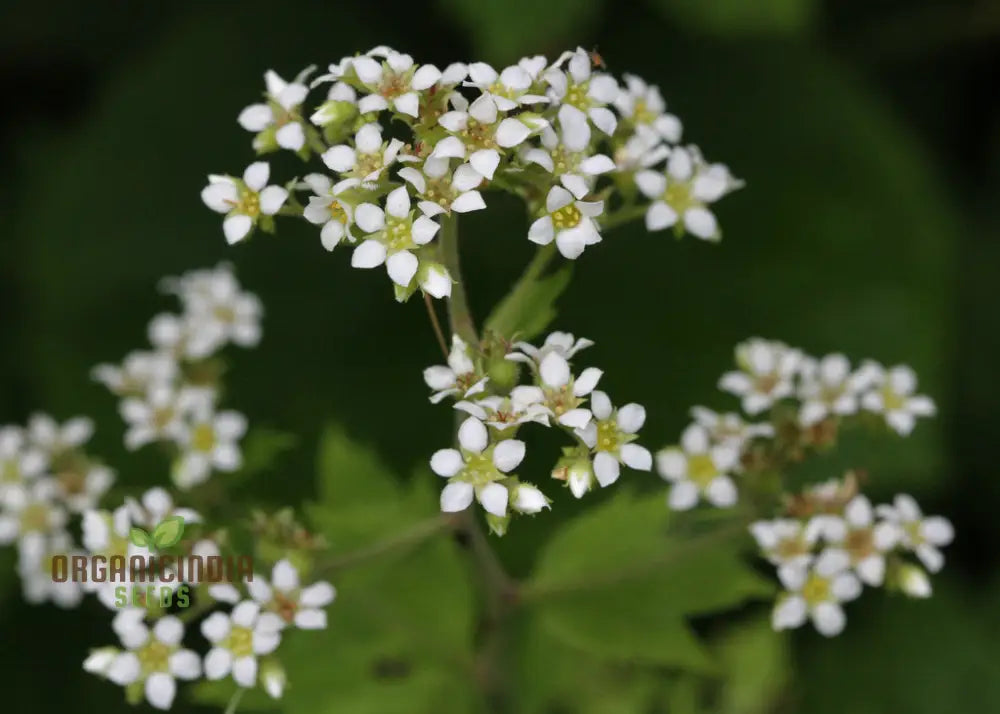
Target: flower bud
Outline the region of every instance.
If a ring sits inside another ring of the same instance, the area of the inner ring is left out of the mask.
[[[450,296],[453,281],[447,270],[440,263],[422,263],[418,275],[419,284],[423,291],[432,296],[439,299]]]
[[[532,514],[537,513],[544,509],[549,507],[550,500],[536,487],[530,484],[519,484],[516,488],[513,504],[513,508],[521,513]]]
[[[914,598],[926,598],[930,597],[932,593],[932,589],[930,581],[926,573],[921,567],[910,564],[904,564],[899,567],[897,574],[897,581],[900,589],[908,596]]]
[[[357,111],[357,107],[352,102],[337,100],[329,100],[320,105],[315,112],[311,115],[310,120],[314,125],[324,127],[346,123],[353,118]]]
[[[104,676],[114,660],[119,655],[119,650],[114,647],[105,647],[91,650],[83,665],[84,670],[89,673]]]
[[[287,682],[287,675],[282,665],[276,659],[268,658],[261,663],[259,672],[262,685],[266,692],[274,699],[280,699]]]

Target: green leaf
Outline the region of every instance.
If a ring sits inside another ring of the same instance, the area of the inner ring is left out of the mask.
[[[138,547],[149,548],[153,543],[149,534],[141,528],[137,527],[132,527],[129,534],[129,540]]]
[[[160,549],[168,548],[179,542],[183,534],[185,525],[184,519],[179,516],[173,516],[167,518],[157,525],[152,534],[151,539],[155,546]]]
[[[296,435],[272,429],[258,427],[251,430],[243,442],[243,465],[234,477],[250,477],[273,470],[276,466],[281,456],[295,448],[299,440]]]
[[[766,616],[732,628],[711,644],[725,675],[720,684],[719,704],[718,711],[724,714],[765,714],[775,710],[775,705],[787,686],[791,677],[790,642],[786,633],[775,632]]]
[[[575,0],[551,0],[541,3],[530,0],[439,0],[443,15],[454,20],[472,39],[478,57],[485,61],[496,63],[516,62],[520,55],[544,52],[553,48],[569,47],[595,23],[600,14],[602,3],[598,0],[579,2]]]
[[[485,329],[496,333],[511,339],[515,334],[521,339],[530,340],[545,330],[556,316],[555,302],[569,284],[572,276],[572,265],[567,264],[551,275],[525,284],[520,284],[497,305],[485,322]]]
[[[749,2],[736,0],[653,0],[654,4],[672,19],[679,21],[690,29],[722,35],[749,35],[753,34],[794,35],[803,33],[814,25],[819,7],[816,0],[756,0]]]
[[[324,431],[321,437],[318,459],[318,491],[321,504],[339,508],[369,507],[398,500],[398,481],[389,469],[372,450],[354,441],[340,426],[330,425]]]
[[[670,515],[661,495],[638,497],[624,492],[572,522],[553,538],[542,553],[534,575],[527,587],[527,598],[538,598],[542,624],[555,636],[594,655],[615,660],[646,662],[708,672],[713,670],[712,660],[688,627],[685,617],[729,609],[751,598],[771,596],[774,585],[756,575],[739,558],[737,548],[746,534],[741,525],[718,526],[707,532],[686,535],[669,533]]]

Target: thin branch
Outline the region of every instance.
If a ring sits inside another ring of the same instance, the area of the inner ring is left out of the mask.
[[[435,534],[448,529],[453,526],[453,521],[442,515],[419,522],[412,527],[382,540],[321,563],[317,566],[317,574],[325,574],[362,563],[376,558],[392,551],[417,545]]]
[[[235,714],[235,713],[242,698],[247,690],[241,686],[232,696],[223,714]]]
[[[424,295],[424,300],[429,317],[443,355],[446,361],[449,355],[449,352],[446,339],[443,332],[436,310],[433,304],[431,296],[425,292]]]

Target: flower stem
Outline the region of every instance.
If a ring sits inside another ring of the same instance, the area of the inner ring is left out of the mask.
[[[317,567],[317,574],[324,574],[363,563],[395,550],[402,549],[418,544],[438,533],[451,527],[453,522],[442,514],[419,522],[412,527],[369,545],[321,563]]]
[[[247,690],[241,686],[233,695],[229,701],[223,714],[235,714],[239,704],[243,696]]]
[[[645,215],[648,206],[643,204],[626,206],[613,213],[603,216],[603,220],[599,219],[602,230],[609,230],[642,217]]]
[[[424,301],[431,323],[444,357],[447,361],[449,354],[447,343],[435,308],[433,304],[431,296],[425,292],[424,295]]]
[[[440,240],[442,260],[453,281],[452,291],[448,301],[449,311],[449,320],[451,331],[460,337],[471,346],[476,345],[478,339],[475,326],[468,303],[465,287],[460,268],[458,248],[458,220],[456,215],[449,216],[445,215],[442,220]]]

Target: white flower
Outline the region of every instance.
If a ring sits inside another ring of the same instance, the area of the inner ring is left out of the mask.
[[[613,77],[604,72],[592,73],[592,64],[589,54],[581,48],[564,53],[550,69],[545,72],[544,77],[550,86],[549,95],[554,102],[559,102],[568,107],[574,112],[586,115],[595,126],[610,137],[615,131],[618,122],[614,114],[606,105],[615,103],[621,90]],[[568,61],[566,73],[560,67]]]
[[[243,601],[235,606],[229,615],[219,612],[213,613],[201,623],[201,632],[212,645],[204,660],[204,675],[210,680],[219,680],[230,674],[240,687],[250,688],[256,684],[258,667],[257,656],[272,653],[280,643],[282,623],[280,617],[272,613],[261,613],[259,604],[252,601]]]
[[[303,71],[291,82],[287,82],[271,69],[265,73],[266,95],[269,102],[253,104],[242,110],[237,121],[244,129],[258,134],[254,141],[254,148],[259,151],[267,150],[272,141],[282,148],[297,151],[302,149],[306,141],[304,122],[299,110],[308,93],[308,88],[304,83],[307,77],[315,69],[311,67]],[[273,138],[267,135],[270,129],[273,133]]]
[[[644,406],[632,402],[616,409],[603,391],[593,391],[590,396],[593,418],[584,429],[576,429],[576,433],[593,452],[593,472],[602,487],[606,487],[618,480],[620,473],[620,463],[636,470],[649,471],[652,467],[652,454],[645,448],[633,443],[646,418]]]
[[[626,86],[618,95],[614,103],[620,114],[630,120],[638,133],[653,136],[660,140],[664,140],[675,145],[681,139],[682,127],[680,120],[672,114],[666,112],[666,104],[657,86],[648,84],[638,76],[626,73],[623,77]]]
[[[593,219],[603,213],[603,201],[587,202],[576,200],[571,192],[561,186],[552,186],[546,198],[546,214],[534,221],[529,228],[528,239],[539,245],[547,245],[555,239],[559,252],[568,259],[576,259],[582,254],[587,246],[596,244],[602,240],[596,223]]]
[[[580,406],[586,397],[593,393],[603,373],[599,368],[586,368],[576,379],[572,374],[569,364],[565,357],[557,351],[549,351],[542,359],[538,366],[538,378],[540,382],[540,388],[536,394],[523,389],[522,394],[526,396],[531,395],[543,403],[561,425],[576,429],[583,429],[589,426],[592,418],[591,411]]]
[[[742,182],[733,178],[726,167],[721,164],[707,165],[696,147],[676,147],[671,150],[666,173],[649,170],[636,173],[635,180],[640,191],[652,201],[647,211],[645,219],[647,230],[659,231],[679,224],[693,235],[706,240],[718,240],[721,236],[715,216],[705,206],[718,200],[726,194],[742,186]]]
[[[472,168],[482,177],[491,180],[502,158],[501,150],[518,146],[535,131],[545,127],[541,120],[529,123],[519,118],[501,118],[496,102],[490,94],[482,94],[465,110],[454,110],[444,113],[437,122],[452,135],[437,142],[430,155],[433,159],[450,158],[467,159]]]
[[[858,495],[845,505],[843,519],[827,519],[826,538],[848,554],[850,563],[861,580],[866,584],[874,587],[882,585],[885,577],[886,565],[886,554],[894,549],[902,536],[900,527],[889,519],[876,523],[872,507],[868,499],[862,495]]]
[[[338,81],[333,83],[329,89],[326,102],[320,105],[310,117],[310,121],[317,126],[322,126],[351,118],[356,114],[357,95],[354,89],[344,82]]]
[[[592,462],[588,451],[583,447],[579,450],[569,447],[563,451],[568,455],[559,462],[551,474],[554,479],[565,481],[573,496],[578,499],[582,498],[592,487],[595,479]]]
[[[847,415],[855,413],[858,408],[858,395],[864,386],[865,378],[861,372],[851,373],[849,360],[843,354],[830,354],[817,361],[810,359],[803,360],[800,369],[800,383],[797,394],[803,403],[799,413],[799,424],[807,427],[817,423],[830,415]]]
[[[517,342],[512,346],[520,352],[512,352],[506,355],[506,359],[528,363],[540,364],[543,359],[551,352],[556,352],[567,360],[571,359],[575,354],[581,350],[594,345],[594,342],[586,338],[577,339],[570,333],[556,331],[549,334],[546,338],[541,348],[537,348],[525,342]]]
[[[353,267],[366,269],[378,267],[384,263],[390,278],[401,287],[407,287],[417,273],[420,264],[414,251],[432,240],[440,227],[437,223],[425,216],[420,216],[415,219],[411,216],[411,203],[406,187],[402,186],[387,194],[385,210],[375,204],[363,203],[358,206],[355,216],[358,227],[370,235],[354,249],[351,261]]]
[[[434,391],[430,398],[431,403],[436,404],[448,396],[457,395],[466,398],[484,391],[488,378],[477,379],[476,369],[467,344],[457,334],[452,336],[452,346],[447,360],[448,364],[429,367],[422,373],[428,387]]]
[[[164,385],[154,385],[143,398],[130,397],[123,400],[120,406],[121,416],[130,425],[125,435],[125,446],[132,451],[154,441],[181,441],[186,434],[185,419],[197,407],[212,401],[214,395],[209,391],[196,388],[184,387],[177,389]]]
[[[718,388],[742,397],[742,407],[749,415],[756,415],[771,407],[776,402],[792,394],[794,377],[802,360],[802,353],[780,342],[752,338],[736,347],[736,358],[740,371],[729,372],[720,379]]]
[[[552,414],[551,410],[542,403],[545,397],[542,391],[534,387],[523,385],[513,388],[508,397],[490,396],[474,401],[462,400],[455,403],[454,408],[470,414],[499,432],[503,432],[509,429],[515,429],[522,424],[532,421],[549,427],[549,418]],[[589,411],[586,416],[589,420]]]
[[[810,617],[818,632],[825,636],[835,636],[843,630],[846,620],[841,603],[855,599],[861,593],[861,583],[848,569],[851,561],[845,552],[837,550],[826,550],[817,558],[811,569],[787,566],[779,569],[779,576],[789,592],[782,596],[776,604],[772,614],[772,626],[777,630],[798,628]]]
[[[878,514],[900,528],[900,544],[917,555],[929,572],[936,573],[943,567],[944,558],[939,548],[948,545],[954,539],[954,530],[951,523],[946,518],[938,516],[924,517],[918,504],[912,497],[906,494],[896,495],[892,506],[884,505],[877,507]]]
[[[672,482],[668,502],[671,508],[677,510],[686,510],[694,507],[702,495],[715,507],[730,507],[736,503],[738,496],[737,489],[731,475],[737,468],[739,457],[739,449],[731,443],[712,444],[706,429],[698,424],[691,424],[682,434],[680,448],[672,447],[661,450],[656,456],[657,470],[661,477]]]
[[[146,491],[138,501],[131,497],[126,497],[125,502],[131,523],[151,529],[169,517],[181,517],[186,524],[201,522],[201,517],[194,509],[176,507],[172,497],[169,492],[160,487],[155,487]]]
[[[175,357],[167,352],[141,351],[133,351],[126,356],[121,365],[100,364],[92,370],[92,378],[119,396],[143,394],[155,384],[168,384],[176,378],[178,367]]]
[[[336,596],[336,589],[327,581],[319,581],[306,587],[301,586],[299,573],[288,559],[283,559],[274,565],[270,582],[259,574],[246,581],[245,585],[251,596],[265,613],[272,613],[278,616],[282,627],[289,625],[302,629],[325,629],[327,624],[326,613],[323,609],[332,603]],[[236,602],[240,595],[234,586],[228,584],[212,585],[209,592],[217,601]]]
[[[564,105],[558,112],[560,130],[558,133],[549,126],[541,134],[542,148],[529,148],[524,151],[522,157],[524,161],[538,164],[557,177],[565,188],[569,190],[577,199],[581,199],[591,191],[597,176],[615,170],[616,164],[609,156],[602,154],[588,155],[591,139],[590,127],[585,118],[577,112],[573,112],[571,107]]]
[[[40,561],[33,563],[18,563],[18,573],[21,579],[23,595],[26,601],[32,604],[40,604],[50,601],[59,607],[65,609],[75,608],[81,603],[84,593],[81,584],[68,577],[63,583],[53,579],[52,560],[53,556],[65,556],[82,555],[75,547],[69,534],[61,530],[53,534],[46,544],[46,551]]]
[[[180,277],[164,281],[163,290],[178,295],[185,308],[185,315],[179,326],[181,334],[175,337],[184,355],[191,359],[204,359],[230,343],[247,348],[256,346],[260,342],[261,332],[260,322],[263,310],[259,297],[242,289],[230,266],[223,264],[213,269],[191,271]]]
[[[465,84],[479,89],[490,96],[501,111],[511,111],[522,105],[549,102],[548,97],[528,93],[535,78],[522,64],[506,67],[498,74],[494,68],[484,62],[476,62],[468,66],[469,81]]]
[[[434,453],[430,461],[432,470],[449,481],[442,491],[440,499],[441,511],[446,512],[456,512],[466,510],[475,496],[486,511],[498,517],[506,516],[510,494],[506,486],[497,482],[507,478],[508,474],[520,464],[525,454],[525,443],[515,439],[507,439],[490,444],[486,427],[476,417],[469,417],[461,425],[457,434],[461,449],[443,449]]]
[[[0,508],[0,545],[18,544],[19,564],[23,569],[36,566],[46,554],[50,538],[62,532],[68,521],[66,510],[56,502],[58,490],[54,479],[42,477],[23,485],[7,490]]]
[[[355,135],[354,146],[343,144],[332,147],[322,154],[322,160],[329,169],[359,180],[364,183],[377,181],[385,170],[393,164],[404,143],[398,139],[393,139],[387,143],[383,143],[381,129],[377,123],[369,123],[359,129]]]
[[[201,676],[201,660],[194,651],[182,648],[184,625],[177,617],[165,616],[158,620],[151,631],[143,622],[145,612],[140,609],[128,609],[122,611],[116,616],[112,625],[125,650],[114,657],[104,670],[104,675],[115,684],[125,687],[141,682],[147,701],[157,709],[166,710],[171,707],[176,694],[176,679],[195,680]],[[99,662],[88,659],[91,670],[100,666]]]
[[[727,444],[732,446],[741,451],[748,442],[756,438],[769,438],[774,436],[774,426],[768,423],[747,423],[737,413],[718,413],[701,406],[696,406],[691,409],[691,417],[708,432],[710,438],[713,442]]]
[[[400,113],[416,118],[419,113],[419,92],[429,89],[442,77],[442,72],[432,65],[415,66],[411,56],[390,50],[386,53],[384,62],[379,62],[371,56],[363,56],[353,59],[351,65],[360,83],[372,93],[360,99],[358,103],[358,109],[362,114],[380,111],[391,108]]]
[[[640,133],[636,133],[627,138],[624,143],[616,147],[613,156],[617,169],[621,172],[627,173],[649,168],[667,159],[670,154],[670,148],[660,141],[658,137]]]
[[[750,531],[764,555],[771,563],[780,566],[807,567],[813,561],[813,551],[822,533],[822,523],[816,519],[805,522],[792,519],[777,519],[770,521],[757,521],[751,524]]]
[[[68,451],[78,449],[90,439],[94,431],[93,421],[87,417],[74,417],[61,426],[50,416],[45,414],[35,414],[29,419],[28,428],[29,439],[34,446],[42,450],[51,457],[60,455]]]
[[[451,160],[446,158],[427,158],[422,165],[422,171],[410,166],[398,170],[399,177],[411,184],[421,199],[418,203],[418,207],[425,215],[430,216],[453,212],[464,213],[484,209],[486,205],[479,191],[475,190],[483,181],[483,177],[468,163],[463,163],[451,171],[450,166]]]
[[[190,424],[178,440],[183,452],[172,474],[175,484],[183,491],[208,479],[212,471],[233,472],[242,466],[242,456],[238,442],[245,435],[247,428],[247,419],[238,412],[230,410],[213,413],[210,404],[202,403],[193,412]]]
[[[314,173],[306,176],[303,180],[315,194],[309,197],[309,202],[302,214],[312,224],[322,226],[320,235],[322,246],[330,252],[344,239],[354,243],[355,238],[351,231],[354,219],[354,206],[341,195],[360,184],[357,179],[345,179],[334,184],[328,176]]]
[[[866,410],[883,415],[888,425],[899,434],[905,436],[913,430],[917,417],[933,416],[937,411],[932,399],[926,396],[915,394],[917,386],[917,378],[915,372],[908,366],[900,365],[887,370],[876,362],[866,362],[860,370],[870,389],[862,395],[861,404]]]
[[[114,483],[115,475],[111,469],[101,464],[87,461],[67,463],[65,468],[53,471],[58,491],[58,497],[72,513],[81,513],[95,506]]]
[[[262,216],[274,216],[289,197],[286,188],[274,185],[267,185],[270,171],[269,166],[266,162],[254,162],[246,169],[241,180],[229,176],[209,175],[209,184],[202,190],[201,197],[204,203],[212,210],[227,215],[223,222],[223,230],[228,243],[233,244],[245,239]]]
[[[0,429],[0,502],[2,502],[8,490],[20,488],[43,473],[48,465],[48,459],[44,451],[29,444],[22,429],[14,426],[5,426]]]

